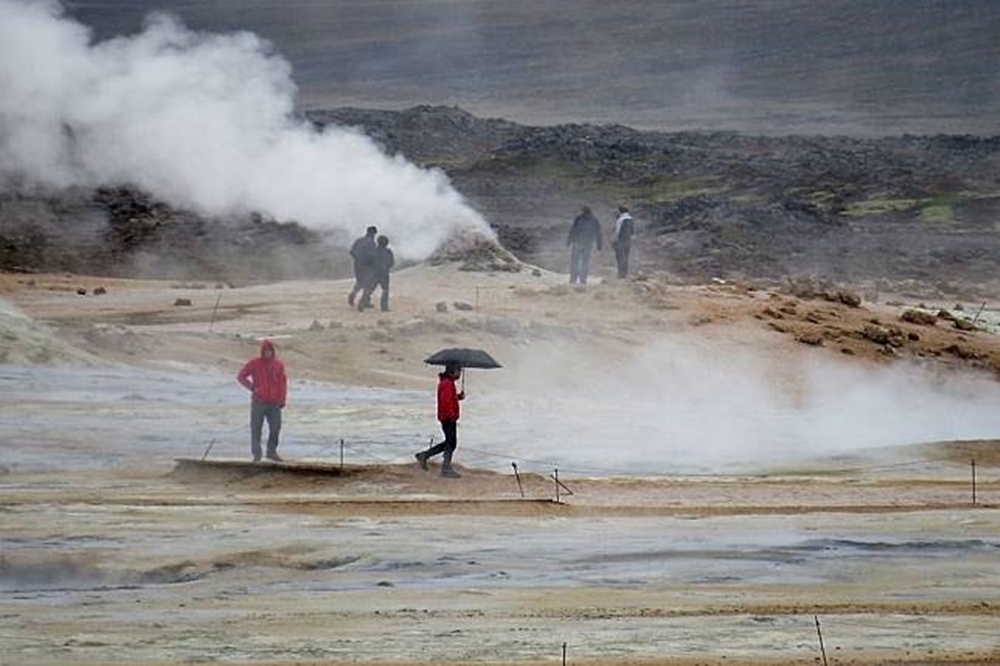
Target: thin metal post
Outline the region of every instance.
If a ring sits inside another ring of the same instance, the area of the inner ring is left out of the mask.
[[[511,463],[518,486],[520,495],[523,499],[524,493],[523,489],[522,482],[519,475],[518,468],[515,462]]]
[[[567,662],[567,643],[563,641],[562,648],[562,666],[566,666]]]
[[[216,439],[214,437],[209,443],[201,459],[201,460],[205,460],[211,449],[214,445],[216,443]]]
[[[343,471],[344,465],[344,440],[342,437],[340,440],[340,470]]]
[[[211,332],[213,327],[216,314],[220,302],[222,295],[221,291],[218,295],[216,302],[211,315],[209,328],[208,331]]]
[[[974,318],[973,317],[972,323],[973,327],[976,324],[986,305],[986,301],[984,301],[981,306]]]
[[[819,620],[818,621],[818,616],[814,616],[815,625],[816,627],[820,646],[823,665],[827,666],[827,660],[823,638]]]
[[[977,501],[976,472],[976,463],[974,458],[971,461],[972,489],[972,504],[975,505]]]
[[[478,313],[479,309],[479,297],[480,289],[478,285],[475,288],[475,309]]]
[[[559,489],[561,489],[565,495],[570,496],[574,495],[574,493],[568,486],[558,479],[558,470],[555,470],[555,474],[550,475],[550,478],[553,478],[557,488],[557,501],[559,498]]]

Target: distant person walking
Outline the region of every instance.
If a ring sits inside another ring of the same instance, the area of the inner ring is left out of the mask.
[[[427,459],[440,453],[444,455],[441,471],[441,476],[453,478],[457,478],[461,476],[452,466],[452,458],[457,445],[457,425],[460,413],[460,403],[465,397],[464,391],[458,392],[454,383],[461,377],[461,367],[457,364],[450,364],[445,367],[444,372],[440,373],[437,394],[437,414],[444,436],[444,441],[435,445],[424,451],[416,453],[415,457],[423,470],[428,470]]]
[[[567,246],[571,248],[570,279],[570,284],[586,284],[589,272],[589,264],[591,251],[595,244],[598,251],[602,251],[602,236],[599,222],[588,207],[584,206],[579,214],[573,221],[567,240]]]
[[[394,254],[388,246],[390,241],[384,234],[377,238],[377,246],[375,251],[373,264],[369,282],[365,286],[358,307],[359,311],[372,307],[371,302],[371,296],[377,286],[381,288],[380,310],[386,313],[389,309],[389,291],[390,273],[394,263]]]
[[[350,254],[353,259],[354,265],[355,282],[348,296],[349,305],[354,306],[356,297],[365,287],[371,279],[374,267],[375,253],[377,248],[375,239],[378,229],[374,226],[368,226],[365,235],[355,240],[350,250]]]
[[[611,243],[615,253],[618,277],[622,279],[626,278],[628,274],[632,237],[634,233],[634,221],[626,206],[618,206],[618,214],[615,224],[615,228],[611,239]]]
[[[251,392],[250,424],[251,436],[251,450],[254,462],[261,460],[261,441],[264,420],[268,423],[268,435],[266,457],[274,461],[282,461],[277,451],[282,418],[282,411],[285,406],[287,395],[287,380],[283,363],[276,356],[274,345],[270,340],[265,340],[261,343],[259,356],[248,361],[239,372],[237,376],[237,382]]]

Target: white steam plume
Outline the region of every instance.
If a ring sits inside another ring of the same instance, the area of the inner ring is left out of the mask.
[[[421,169],[399,157],[387,157],[370,139],[352,130],[330,127],[321,132],[293,116],[295,88],[287,61],[270,52],[268,44],[249,32],[220,35],[193,32],[168,16],[152,15],[143,33],[94,44],[88,28],[64,16],[58,3],[44,1],[0,0],[0,181],[15,179],[54,186],[133,183],[176,205],[215,215],[256,211],[319,229],[342,229],[354,236],[372,223],[392,237],[398,256],[422,260],[454,233],[469,230],[493,237],[487,223],[462,200],[441,171]]]
[[[468,404],[461,418],[467,429],[461,437],[468,447],[501,452],[529,460],[550,461],[565,469],[637,473],[725,472],[768,469],[778,465],[833,456],[866,449],[951,440],[996,438],[1000,432],[1000,396],[991,377],[954,372],[935,372],[906,364],[871,368],[810,354],[763,354],[688,337],[672,337],[635,349],[632,358],[605,358],[595,351],[570,347],[533,349],[502,359],[505,368],[492,374],[471,372]],[[489,396],[488,404],[477,404],[477,395]]]

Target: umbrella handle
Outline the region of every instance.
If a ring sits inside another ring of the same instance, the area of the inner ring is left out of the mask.
[[[465,378],[466,374],[464,370],[463,370],[462,374],[461,383],[461,392],[465,393],[464,392],[465,388]]]

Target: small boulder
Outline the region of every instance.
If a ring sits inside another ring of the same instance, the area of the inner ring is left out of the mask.
[[[982,355],[978,352],[972,349],[957,344],[953,344],[944,348],[943,351],[964,360],[971,360],[981,358]]]
[[[443,301],[436,303],[436,311],[440,313],[445,313],[448,311],[448,307],[447,303]]]
[[[192,306],[192,302],[191,299],[185,298],[177,298],[174,302],[174,306],[181,307],[188,306]]]
[[[954,314],[944,309],[939,309],[935,317],[949,321],[954,321],[958,318]]]
[[[840,289],[835,293],[836,300],[843,304],[853,308],[860,307],[862,300],[860,296],[855,292],[844,289]]]
[[[107,291],[103,286],[99,286],[94,289],[93,294],[96,295],[103,295],[107,293]]]
[[[823,339],[817,333],[802,333],[796,337],[796,340],[801,343],[812,346],[823,346]]]
[[[461,311],[470,311],[474,310],[474,306],[468,303],[460,301],[457,301],[452,304],[455,309]]]
[[[784,317],[783,315],[769,307],[765,307],[762,311],[762,314],[767,317],[774,319],[783,319]]]
[[[898,347],[902,346],[904,338],[902,331],[893,327],[886,327],[874,324],[866,324],[862,332],[862,337],[876,344],[885,346]]]
[[[906,322],[924,326],[934,326],[938,318],[936,314],[929,312],[913,309],[907,309],[900,316],[901,320]]]
[[[87,289],[82,287],[80,287],[75,290],[77,294],[82,296],[87,294]]]

